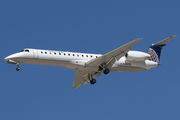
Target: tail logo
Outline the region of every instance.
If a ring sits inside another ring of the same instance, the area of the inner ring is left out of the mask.
[[[151,48],[150,49],[149,47],[148,52],[151,56],[150,62],[151,61],[153,61],[159,63],[159,58],[155,51]]]
[[[147,54],[148,52],[151,56],[151,59],[148,60],[153,61],[159,63],[160,62],[160,58],[161,52],[162,47],[166,45],[165,43],[176,37],[177,36],[171,36],[155,44],[152,44],[148,50]]]

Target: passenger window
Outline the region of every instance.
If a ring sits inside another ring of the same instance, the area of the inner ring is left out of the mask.
[[[84,55],[81,56],[84,57]]]
[[[66,55],[65,52],[64,55]]]
[[[61,53],[58,54],[61,55]]]
[[[24,50],[25,52],[29,52],[29,50]]]
[[[69,56],[71,55],[69,54],[68,54]]]
[[[56,55],[55,51],[54,54]]]
[[[41,53],[43,53],[42,50]]]
[[[47,54],[47,52],[44,53]]]
[[[93,57],[92,55],[91,57]]]
[[[88,55],[85,56],[88,57]]]
[[[73,56],[75,56],[74,53]]]
[[[80,56],[78,55],[77,55],[78,57]]]
[[[97,59],[97,56],[96,57]]]

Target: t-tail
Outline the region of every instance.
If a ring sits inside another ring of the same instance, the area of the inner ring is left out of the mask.
[[[159,63],[160,59],[161,51],[162,47],[166,45],[165,43],[176,37],[177,36],[171,36],[155,44],[152,44],[148,50],[148,52],[151,56],[150,62],[151,61],[153,61]]]

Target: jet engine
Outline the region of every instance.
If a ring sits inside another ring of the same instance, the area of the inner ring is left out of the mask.
[[[132,61],[143,61],[147,60],[151,58],[151,56],[147,53],[136,51],[129,51],[128,54],[127,52],[125,56],[127,60]]]

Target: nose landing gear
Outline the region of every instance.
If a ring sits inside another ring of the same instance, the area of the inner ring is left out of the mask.
[[[16,70],[19,71],[20,69],[20,67],[17,67]]]
[[[22,68],[19,67],[19,63],[16,64],[17,66],[16,70],[18,71]]]
[[[19,71],[20,70],[19,63],[17,61],[9,59],[7,62],[7,63],[12,64],[17,66],[16,70]]]
[[[91,73],[90,75],[89,73],[88,78],[89,79],[91,84],[94,85],[96,83],[96,79],[93,78]]]

